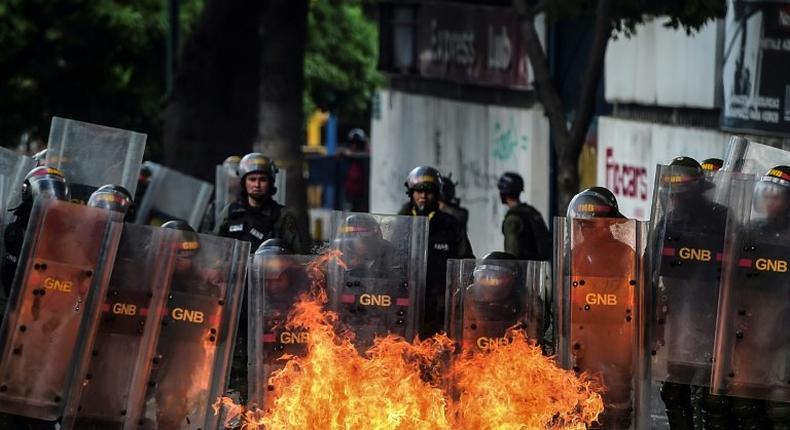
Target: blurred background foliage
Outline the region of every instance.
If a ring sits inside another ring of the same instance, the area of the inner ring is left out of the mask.
[[[4,0],[0,5],[0,145],[12,147],[38,140],[46,141],[50,120],[55,115],[149,133],[149,146],[160,145],[167,97],[165,56],[168,27],[168,0],[121,1],[117,0]],[[318,108],[331,111],[348,121],[367,125],[371,93],[383,80],[377,70],[378,31],[370,0],[312,0],[310,4],[304,66],[305,76],[304,101],[306,114]],[[205,0],[179,0],[180,40],[184,41],[199,22]]]

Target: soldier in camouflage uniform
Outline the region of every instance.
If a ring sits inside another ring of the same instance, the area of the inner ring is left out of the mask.
[[[500,195],[501,202],[508,207],[502,226],[502,231],[504,235],[505,251],[515,256],[519,259],[544,261],[549,260],[551,256],[552,238],[540,213],[533,206],[520,201],[519,197],[524,188],[524,182],[521,176],[512,172],[506,172],[499,179],[497,184]]]

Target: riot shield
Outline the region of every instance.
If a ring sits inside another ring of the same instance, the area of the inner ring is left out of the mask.
[[[113,221],[121,216],[117,213],[56,200],[40,199],[34,204],[0,338],[0,411],[52,421],[60,415],[68,388],[74,378],[73,369],[95,333],[101,300],[105,294],[121,230],[121,224]]]
[[[715,351],[716,358],[713,370],[712,393],[782,402],[790,402],[790,302],[790,272],[787,267],[790,262],[790,221],[785,210],[777,216],[770,216],[760,190],[761,182],[751,179],[739,178],[733,181],[730,203],[733,215],[728,223],[719,305],[719,319],[716,330]]]
[[[169,276],[174,260],[173,248],[167,245],[174,243],[175,230],[129,224],[125,223],[108,288],[101,309],[101,316],[95,340],[90,348],[92,354],[85,354],[78,366],[77,374],[81,383],[73,384],[62,423],[63,429],[86,429],[107,430],[124,428],[135,405],[141,403],[142,390],[133,390],[132,377],[144,364],[137,358],[149,354],[152,349],[161,319],[163,307],[169,291]]]
[[[48,165],[61,169],[65,174],[69,183],[72,199],[81,203],[86,203],[92,192],[102,185],[110,184],[121,185],[134,195],[137,185],[137,179],[144,152],[147,136],[140,133],[57,117],[53,117],[50,130],[46,161]]]
[[[447,266],[448,282],[445,330],[451,339],[461,346],[462,351],[489,351],[512,341],[510,329],[522,330],[526,336],[537,344],[542,344],[545,325],[545,309],[547,293],[550,282],[550,266],[548,262],[507,260],[498,260],[450,259]]]
[[[790,151],[787,151],[751,141],[739,136],[733,136],[730,140],[722,169],[727,171],[758,175],[763,175],[771,168],[778,165],[786,165],[790,164]]]
[[[29,171],[35,167],[35,162],[29,157],[15,152],[6,148],[0,147],[0,173],[5,179],[3,189],[3,194],[4,198],[0,204],[4,213],[9,209],[16,207],[20,202],[20,192],[24,178]]]
[[[165,311],[159,324],[156,340],[152,353],[140,358],[141,365],[136,365],[132,390],[144,392],[142,404],[136,405],[131,412],[127,427],[148,430],[182,430],[215,429],[219,424],[211,405],[225,392],[244,285],[250,243],[215,236],[179,231],[181,238],[173,244],[177,251],[169,275],[170,290],[165,303]]]
[[[308,268],[313,258],[308,256],[286,255],[254,255],[249,272],[248,307],[249,315],[248,320],[249,330],[248,353],[250,369],[248,373],[248,405],[256,404],[262,409],[268,406],[268,398],[276,393],[278,388],[269,383],[269,379],[273,372],[285,366],[284,356],[301,356],[305,354],[306,333],[302,330],[286,327],[287,317],[294,303],[305,293],[309,292],[311,279]]]
[[[710,382],[722,255],[728,211],[726,207],[712,201],[713,196],[726,194],[730,189],[733,173],[721,171],[715,173],[716,177],[702,177],[699,172],[680,166],[657,166],[650,225],[649,251],[652,298],[649,321],[651,332],[652,373],[655,380],[687,384],[708,386]]]
[[[287,168],[279,167],[277,172],[275,175],[275,182],[277,189],[277,191],[273,197],[272,197],[274,201],[282,205],[286,206],[287,184]]]
[[[196,230],[198,230],[211,197],[213,186],[208,183],[165,167],[147,161],[145,165],[150,167],[153,173],[150,183],[142,200],[139,204],[135,223],[158,226],[168,221],[177,219],[185,221]]]
[[[240,180],[238,176],[228,172],[227,168],[222,165],[217,165],[216,170],[215,199],[214,212],[215,222],[220,219],[221,212],[232,202],[239,198],[240,194]]]
[[[647,344],[643,320],[646,288],[644,284],[643,265],[646,224],[635,220],[608,218],[581,219],[555,218],[555,261],[558,341],[557,352],[560,363],[563,367],[599,376],[605,388],[604,397],[605,409],[596,428],[613,429],[649,429],[649,360],[645,352]]]
[[[18,206],[21,202],[21,186],[27,173],[35,166],[35,162],[29,157],[17,153],[6,148],[0,147],[0,175],[2,182],[0,186],[0,227],[4,233],[7,225],[11,221],[13,217],[9,216],[9,210]],[[0,239],[0,261],[4,258],[5,252],[5,241]],[[4,292],[0,292],[0,309],[5,310]]]
[[[334,248],[340,250],[343,264],[334,261],[329,264],[328,272],[329,308],[337,312],[342,323],[351,328],[355,335],[355,344],[361,351],[371,347],[374,337],[395,334],[410,340],[417,334],[421,321],[425,289],[427,237],[427,218],[389,215],[377,215],[334,211],[331,218],[331,237]]]

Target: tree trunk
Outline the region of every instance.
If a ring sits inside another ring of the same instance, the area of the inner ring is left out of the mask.
[[[529,6],[526,0],[514,0],[514,5],[520,20],[527,53],[534,72],[534,82],[535,90],[549,120],[552,141],[557,155],[556,187],[557,191],[557,213],[561,215],[566,213],[567,207],[573,196],[579,192],[580,176],[578,170],[578,160],[586,135],[594,114],[594,108],[597,88],[603,72],[605,53],[612,30],[612,21],[611,0],[599,0],[596,10],[595,32],[577,105],[573,122],[569,128],[566,113],[559,94],[551,78],[545,51],[539,40],[534,21],[543,3],[534,8]]]
[[[278,165],[286,170],[286,205],[300,218],[302,231],[307,232],[306,182],[303,175],[303,155],[301,149],[303,142],[303,97],[304,79],[303,68],[306,38],[308,4],[307,0],[271,0],[266,2],[263,18],[261,22],[262,54],[260,58],[261,76],[259,88],[260,101],[258,115],[258,130],[255,149],[275,159]]]
[[[259,31],[263,2],[256,0],[208,0],[200,20],[184,46],[172,96],[165,113],[163,164],[213,183],[215,176],[215,166],[231,155],[244,155],[252,150],[257,132],[258,95],[254,89],[258,87],[260,62],[257,54],[261,49]]]

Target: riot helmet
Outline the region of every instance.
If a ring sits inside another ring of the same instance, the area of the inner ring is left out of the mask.
[[[673,196],[692,195],[700,194],[708,183],[705,179],[703,168],[696,160],[690,157],[681,156],[673,159],[669,165],[670,169],[665,169],[661,179],[663,187],[669,190]]]
[[[91,194],[87,204],[90,207],[94,207],[101,208],[125,214],[130,208],[132,204],[132,197],[129,191],[119,185],[108,184],[102,186]]]
[[[151,167],[147,165],[143,164],[140,168],[138,176],[138,186],[143,185],[147,185],[150,183],[151,177],[153,174]]]
[[[346,217],[338,232],[337,239],[334,244],[342,251],[347,264],[351,268],[357,268],[363,265],[370,266],[371,262],[375,261],[378,257],[383,248],[383,237],[381,228],[378,222],[372,215],[365,213],[355,213]]]
[[[410,197],[413,191],[426,191],[438,193],[440,182],[440,174],[438,170],[429,166],[418,166],[410,171],[404,184],[407,189],[407,193]]]
[[[268,176],[273,183],[278,169],[275,162],[261,153],[249,153],[240,159],[238,167],[238,175],[243,180],[249,173],[262,173]]]
[[[510,298],[513,292],[514,282],[518,274],[518,267],[515,256],[509,253],[496,251],[498,252],[491,252],[484,256],[473,272],[474,283],[471,287],[472,297],[475,302],[500,302]]]
[[[588,188],[584,191],[589,191],[597,193],[601,195],[609,201],[612,206],[616,209],[618,215],[617,217],[625,218],[619,211],[619,206],[615,196],[613,192],[606,188],[601,186],[595,186]]]
[[[612,193],[602,193],[591,189],[587,189],[575,195],[568,206],[567,217],[571,218],[582,219],[607,218],[617,218],[621,217],[616,200]]]
[[[52,198],[58,200],[69,200],[70,194],[69,187],[65,176],[61,170],[57,168],[48,166],[41,166],[33,168],[26,176],[22,188],[22,196],[23,200],[30,200],[36,197]]]
[[[719,170],[723,167],[724,161],[718,158],[710,158],[703,160],[701,164],[701,168],[706,172],[715,172]]]
[[[407,191],[407,195],[410,197],[418,215],[427,215],[434,211],[438,208],[438,203],[441,172],[434,168],[429,166],[417,166],[408,175],[405,184]],[[414,194],[415,191],[424,192],[428,194],[432,193],[432,197],[426,195],[422,201],[415,201]]]
[[[268,193],[263,193],[250,196],[255,199],[265,199],[275,194],[277,190],[275,183],[276,174],[279,171],[274,161],[260,153],[251,153],[246,155],[239,161],[238,174],[240,181],[242,197],[245,198],[248,194],[245,180],[248,175],[254,173],[259,173],[265,175],[269,180],[271,184]]]
[[[237,155],[231,155],[223,161],[222,165],[228,175],[233,177],[238,176],[239,167],[241,159],[241,157]]]
[[[790,217],[790,166],[780,165],[771,169],[763,175],[755,187],[754,202],[756,211],[769,219],[786,218]]]
[[[198,235],[190,225],[186,221],[180,220],[172,220],[162,224],[161,228],[177,230],[180,232],[178,239],[174,242],[174,246],[176,253],[179,257],[189,258],[195,256],[199,252],[200,244]]]
[[[355,213],[348,216],[345,220],[338,233],[340,237],[351,238],[358,238],[377,241],[382,240],[382,232],[379,223],[372,215],[365,213]]]
[[[261,243],[261,244],[255,252],[255,255],[280,255],[289,254],[288,250],[286,246],[282,240],[278,238],[271,238]]]
[[[497,182],[497,187],[501,195],[514,196],[518,196],[524,189],[524,180],[519,174],[512,172],[504,172],[499,178]]]

